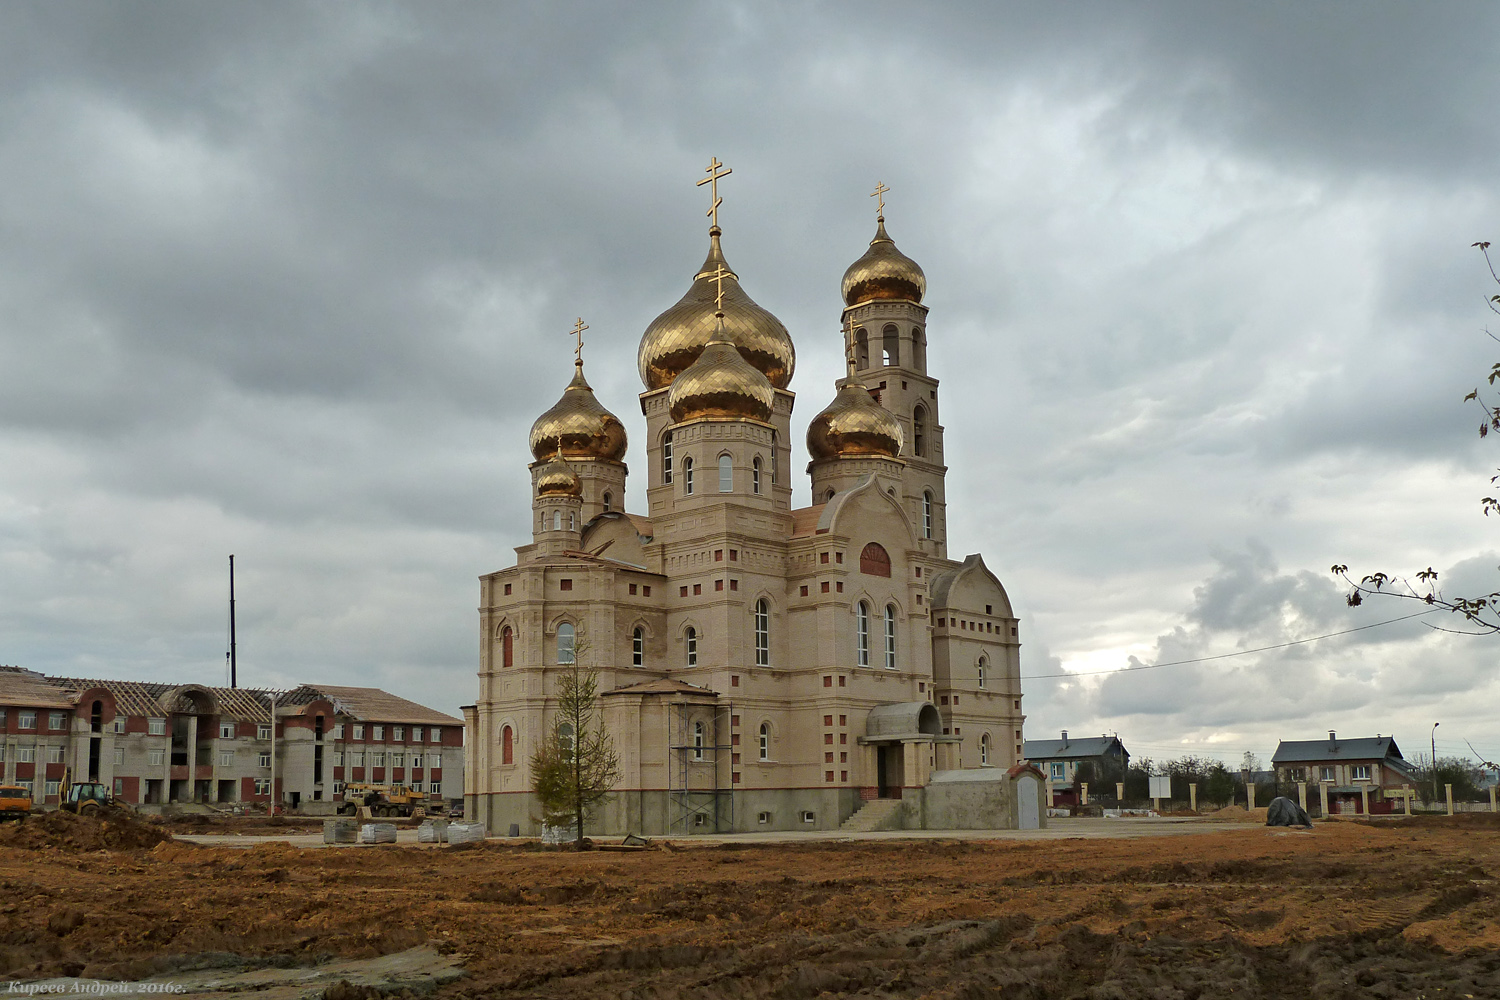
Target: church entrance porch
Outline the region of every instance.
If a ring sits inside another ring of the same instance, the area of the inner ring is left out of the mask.
[[[903,763],[903,748],[900,743],[876,745],[875,749],[877,758],[877,797],[883,799],[901,799],[901,778],[904,772]]]

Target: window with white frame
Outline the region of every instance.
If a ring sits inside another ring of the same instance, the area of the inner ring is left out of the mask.
[[[758,747],[759,759],[763,761],[769,761],[769,735],[770,731],[768,723],[762,723],[759,729],[758,739],[759,743]]]
[[[418,743],[422,742],[423,738],[423,727],[413,727],[412,734],[412,741]]]
[[[49,713],[49,717],[48,722],[50,730],[61,730],[65,727],[64,713],[59,711],[54,711]]]
[[[723,493],[729,493],[733,491],[733,482],[732,459],[727,453],[718,457],[718,492]]]
[[[365,755],[363,751],[355,751],[351,753],[351,767],[363,767],[365,763]]]
[[[112,731],[116,734],[122,734],[126,732],[126,718],[118,714],[112,722]],[[0,717],[0,722],[3,722],[3,717]]]
[[[66,747],[61,746],[47,746],[45,755],[47,763],[61,764],[65,762]]]
[[[165,749],[148,749],[148,765],[159,767],[165,763]]]
[[[393,726],[393,740],[397,741],[401,741],[405,738],[404,734],[405,728],[404,726]]]
[[[980,762],[981,766],[988,766],[990,762],[989,758],[990,752],[990,735],[987,733],[983,733],[980,739]]]
[[[1055,761],[1049,763],[1049,776],[1051,780],[1058,781],[1065,780],[1066,776],[1066,766],[1065,762]]]
[[[757,666],[769,666],[769,613],[768,602],[763,598],[756,601],[754,616],[755,660]]]
[[[23,730],[36,728],[36,711],[22,711],[18,713],[19,715],[19,728]]]
[[[698,638],[696,629],[692,627],[688,627],[685,632],[686,656],[686,666],[697,666],[698,654]]]
[[[890,669],[896,669],[896,613],[893,605],[886,605],[884,620],[885,642],[885,668]]]
[[[683,468],[684,490],[685,495],[692,495],[694,491],[694,470],[692,457],[688,457],[683,460]]]
[[[272,737],[272,725],[267,723],[257,725],[257,739],[262,740],[270,740]],[[340,724],[335,727],[335,738],[342,737],[342,725]]]
[[[705,729],[703,721],[695,721],[693,725],[693,737],[694,759],[698,760],[702,760],[704,755],[704,739]]]
[[[761,459],[757,457],[753,459],[752,468],[752,491],[757,495],[761,493]]]
[[[418,780],[412,782],[410,786],[412,791],[418,793],[422,793],[425,791],[424,782]]]
[[[225,739],[236,738],[236,724],[232,722],[220,722],[220,738]]]
[[[362,724],[354,724],[352,738],[356,740],[362,740],[365,736],[365,726]]]
[[[405,765],[405,754],[397,752],[390,755],[390,766],[393,768],[403,768]]]
[[[345,735],[345,725],[342,721],[334,724],[333,739],[343,739]],[[264,738],[269,738],[269,736],[265,736]]]
[[[378,741],[383,741],[385,727],[382,725],[374,725],[373,730],[372,739]]]
[[[922,511],[923,521],[923,537],[930,540],[933,536],[933,494],[929,491],[925,491],[923,495]]]
[[[869,608],[867,602],[859,601],[856,607],[856,624],[857,656],[856,661],[858,666],[869,666],[870,636]]]
[[[572,624],[565,622],[558,625],[557,632],[557,643],[556,662],[560,665],[572,664],[575,662],[576,638],[575,628]]]
[[[372,752],[370,763],[372,767],[385,767],[386,756],[384,752]]]
[[[673,480],[673,444],[672,435],[669,431],[663,436],[662,457],[663,479],[664,484],[671,484]]]
[[[166,731],[166,718],[148,718],[148,735],[165,735]]]
[[[123,778],[116,777],[113,782],[113,794],[117,799],[122,797],[125,791],[124,786],[125,783]]]
[[[429,731],[429,742],[436,743],[440,743],[441,741],[442,732],[441,727],[431,727]]]
[[[22,788],[28,798],[33,797],[34,793],[34,784],[33,780],[27,779],[21,779],[15,783]]]
[[[331,794],[336,795],[342,795],[345,791],[346,787],[346,783],[342,781],[334,781],[332,784],[332,789]]]
[[[125,752],[123,747],[116,747],[113,751],[113,763],[118,766],[125,764]]]
[[[262,778],[254,779],[254,794],[260,796],[271,795],[271,783],[270,779]]]
[[[1320,781],[1331,782],[1336,780],[1336,768],[1331,766],[1324,766],[1320,768]]]
[[[48,779],[45,783],[45,795],[49,797],[60,795],[60,779]]]
[[[1352,780],[1359,781],[1367,781],[1371,779],[1371,769],[1369,765],[1352,765]]]
[[[440,769],[442,765],[442,759],[440,754],[429,754],[427,760],[429,769]]]
[[[219,766],[224,767],[232,766],[235,764],[236,752],[233,750],[220,750],[218,756],[218,760]]]
[[[22,746],[17,748],[17,762],[22,763],[35,763],[35,747],[29,746]]]
[[[345,760],[345,756],[343,751],[334,751],[333,756],[333,766],[338,767],[344,766]],[[269,759],[269,754],[264,755]]]
[[[258,767],[269,768],[272,764],[272,754],[268,751],[263,751],[258,753]],[[336,764],[342,764],[341,755],[336,755]]]
[[[978,688],[985,689],[987,682],[987,657],[981,656],[977,664],[978,682]]]
[[[633,630],[632,639],[632,666],[641,668],[644,664],[644,633],[642,627],[637,627]]]

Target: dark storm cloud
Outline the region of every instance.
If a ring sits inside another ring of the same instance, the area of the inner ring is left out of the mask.
[[[1497,11],[1487,6],[924,5],[163,4],[31,4],[0,8],[0,629],[0,658],[44,669],[163,676],[218,669],[223,552],[243,553],[247,653],[264,676],[381,682],[410,696],[440,690],[449,708],[473,697],[473,580],[527,539],[526,428],[566,384],[571,319],[589,319],[589,380],[632,432],[633,506],[643,507],[634,349],[641,329],[683,292],[705,249],[699,171],[712,153],[736,168],[725,192],[726,251],[750,294],[786,322],[798,345],[798,425],[825,404],[840,371],[838,277],[871,236],[870,186],[891,184],[891,232],[929,273],[933,371],[942,378],[954,551],[983,550],[1028,618],[1027,670],[1217,649],[1349,621],[1324,567],[1335,560],[1455,564],[1489,545],[1467,490],[1482,491],[1484,462],[1458,399],[1486,366],[1481,263],[1466,246],[1500,228],[1491,186]],[[1361,706],[1386,689],[1416,700],[1426,673],[1403,636],[1378,671],[1311,668],[1301,651],[1256,661],[1279,685],[1260,700],[1228,696],[1260,676],[1249,670],[1029,689],[1033,720],[1050,728],[1095,716],[1206,736],[1207,720],[1296,718],[1315,697]],[[1473,682],[1475,655],[1422,643],[1458,662],[1431,691]],[[1335,648],[1382,647],[1377,631]]]

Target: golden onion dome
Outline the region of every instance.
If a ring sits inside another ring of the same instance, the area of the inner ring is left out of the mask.
[[[767,421],[771,415],[775,396],[771,383],[764,374],[748,362],[727,338],[722,321],[715,334],[691,365],[673,380],[668,396],[669,413],[674,422],[704,417],[746,418]]]
[[[866,253],[846,270],[842,283],[842,294],[847,307],[873,300],[908,300],[920,303],[926,290],[925,274],[917,263],[900,252],[886,232],[882,215],[877,221],[877,232]]]
[[[537,419],[531,429],[529,443],[533,456],[538,460],[558,452],[570,458],[622,461],[627,449],[626,431],[618,418],[599,403],[584,376],[581,362],[575,362],[575,374],[557,403]]]
[[[538,497],[581,496],[582,490],[581,482],[566,460],[559,452],[539,466],[536,473],[535,488]]]
[[[720,229],[710,229],[710,250],[688,291],[676,304],[662,313],[648,326],[639,345],[638,360],[641,379],[649,390],[670,385],[676,377],[692,365],[715,334],[717,285],[713,275],[723,267],[723,309],[726,338],[747,362],[764,375],[775,388],[787,388],[795,369],[795,352],[789,333],[777,318],[754,302],[742,289],[734,272],[728,268],[720,244]]]
[[[841,387],[830,405],[813,418],[807,431],[807,448],[815,461],[829,458],[879,456],[895,458],[900,454],[904,438],[900,425],[895,416],[875,402],[866,386],[855,381],[847,381]]]

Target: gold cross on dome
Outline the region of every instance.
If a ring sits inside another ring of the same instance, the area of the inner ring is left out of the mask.
[[[715,157],[711,157],[711,162],[705,171],[709,176],[698,180],[695,186],[711,184],[711,206],[706,214],[711,220],[711,227],[718,228],[717,212],[723,200],[717,195],[717,181],[721,178],[727,176],[732,173],[732,169],[725,167],[720,173],[718,169],[725,166]]]
[[[582,365],[581,352],[583,341],[582,335],[583,331],[590,328],[580,317],[575,321],[575,326],[570,332],[576,337],[575,356],[575,365]]]
[[[879,217],[883,218],[884,208],[883,194],[891,189],[884,185],[883,182],[877,181],[877,186],[875,190],[870,196],[878,198],[878,213]]]
[[[732,274],[721,264],[717,264],[714,272],[709,275],[716,282],[716,313],[722,314],[723,310],[723,278]]]

